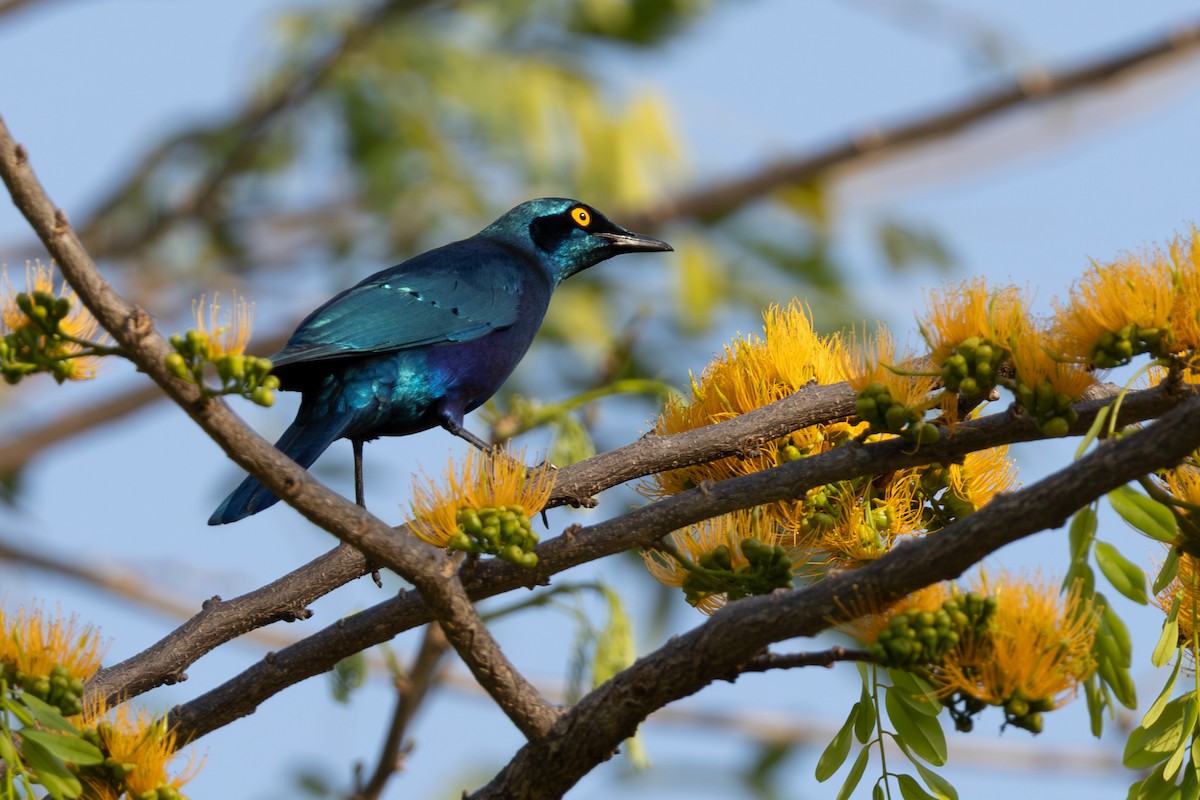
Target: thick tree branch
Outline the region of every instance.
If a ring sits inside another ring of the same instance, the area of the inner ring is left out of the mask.
[[[653,710],[696,692],[713,681],[729,676],[767,644],[796,636],[812,636],[836,622],[850,619],[863,602],[887,603],[937,581],[953,579],[998,548],[1039,531],[1062,526],[1074,510],[1092,502],[1114,488],[1158,468],[1174,465],[1200,446],[1200,397],[1192,397],[1141,431],[1101,447],[1074,464],[1018,492],[997,497],[989,505],[938,533],[899,547],[860,569],[841,572],[802,590],[749,598],[727,606],[702,625],[672,640],[592,692],[564,714],[545,740],[526,745],[500,774],[472,797],[481,798],[558,798],[601,761],[606,760]]]
[[[912,451],[908,442],[898,439],[835,450],[758,473],[683,492],[618,517],[584,528],[575,527],[538,547],[540,579],[590,561],[638,547],[649,546],[671,531],[732,510],[800,496],[811,488],[835,481],[932,463],[950,463],[975,450],[1041,437],[1034,423],[1025,415],[998,414],[962,423],[936,445]],[[187,739],[195,739],[255,710],[259,703],[290,685],[328,670],[340,659],[430,621],[431,615],[414,592],[402,592],[395,598],[355,614],[275,654],[205,694],[173,710],[173,719]],[[529,572],[496,559],[479,562],[462,580],[467,591],[477,600],[531,585]],[[1167,386],[1130,394],[1122,404],[1121,424],[1156,417],[1180,400]],[[1079,405],[1080,418],[1072,430],[1077,435],[1084,433],[1106,401],[1096,400]]]

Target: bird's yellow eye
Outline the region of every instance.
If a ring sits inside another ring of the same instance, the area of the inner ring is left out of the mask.
[[[588,210],[582,207],[575,207],[570,213],[573,220],[582,227],[587,227],[591,221],[591,216]]]

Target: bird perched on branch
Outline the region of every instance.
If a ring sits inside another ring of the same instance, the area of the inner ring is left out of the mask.
[[[357,500],[362,504],[361,455],[363,442],[383,436],[407,435],[439,426],[483,449],[488,445],[463,427],[463,416],[485,402],[502,385],[529,348],[545,315],[553,289],[569,276],[622,253],[672,250],[667,243],[620,228],[589,205],[568,199],[544,198],[521,203],[473,237],[431,250],[374,275],[331,299],[303,320],[284,348],[271,359],[282,389],[303,393],[297,417],[275,446],[307,469],[337,438],[350,438],[354,448]],[[276,504],[276,496],[253,477],[246,478],[210,516],[209,525],[231,523]]]

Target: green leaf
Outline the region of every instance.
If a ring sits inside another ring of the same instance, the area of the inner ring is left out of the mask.
[[[1103,710],[1110,705],[1108,691],[1103,685],[1097,675],[1093,674],[1084,684],[1086,700],[1089,716],[1091,733],[1096,739],[1101,737],[1103,730]]]
[[[1190,697],[1185,695],[1168,703],[1154,723],[1146,728],[1140,726],[1132,731],[1127,741],[1123,756],[1123,762],[1129,769],[1149,769],[1168,758],[1184,738],[1183,719],[1185,705]]]
[[[1179,800],[1181,793],[1179,787],[1175,786],[1173,782],[1164,778],[1160,769],[1156,769],[1141,782],[1136,797],[1140,800]]]
[[[621,598],[617,592],[605,587],[603,593],[608,603],[608,614],[606,624],[597,637],[593,656],[592,671],[593,687],[598,686],[631,665],[636,658],[636,647],[632,625]]]
[[[936,766],[941,766],[945,764],[947,752],[945,735],[937,718],[915,712],[901,697],[904,691],[891,687],[886,692],[885,705],[889,719],[896,729],[899,743],[923,759]]]
[[[352,694],[365,684],[367,667],[365,654],[360,651],[344,658],[337,662],[329,673],[331,684],[331,692],[336,701],[343,704],[349,703]]]
[[[902,798],[905,800],[938,800],[925,791],[918,781],[910,775],[906,774],[900,774],[896,776]]]
[[[1132,643],[1128,628],[1120,617],[1112,609],[1111,605],[1102,594],[1096,594],[1096,602],[1105,608],[1101,616],[1101,629],[1107,631],[1111,641],[1119,648],[1120,657],[1119,664],[1125,667],[1131,666]]]
[[[79,797],[82,792],[81,782],[68,770],[63,762],[35,740],[25,738],[26,730],[19,733],[23,737],[22,753],[25,764],[37,773],[37,782],[45,788],[57,800],[68,800]]]
[[[1121,486],[1109,493],[1108,498],[1113,509],[1135,529],[1156,540],[1168,543],[1175,543],[1177,536],[1177,523],[1173,513],[1168,507],[1128,486]]]
[[[1094,553],[1100,570],[1114,587],[1127,598],[1143,605],[1148,603],[1145,584],[1145,575],[1140,568],[1122,556],[1114,546],[1102,541],[1096,541],[1094,548]]]
[[[1161,667],[1170,661],[1179,650],[1179,627],[1177,613],[1168,615],[1163,624],[1160,636],[1152,653],[1152,663],[1157,667]]]
[[[899,699],[913,710],[925,715],[935,717],[939,715],[944,707],[938,699],[932,687],[928,682],[912,673],[899,669],[889,670],[889,677],[894,687],[903,691]]]
[[[958,800],[957,792],[950,782],[940,775],[917,761],[910,762],[915,766],[928,787],[939,800]]]
[[[1185,770],[1182,782],[1180,788],[1181,796],[1181,800],[1200,800],[1200,776],[1195,768]],[[1193,739],[1192,746],[1192,751],[1195,753],[1196,742]]]
[[[1164,591],[1177,576],[1181,552],[1178,548],[1171,548],[1152,585],[1152,593],[1156,596]]]
[[[93,765],[103,763],[104,757],[99,748],[76,735],[71,735],[25,728],[17,733],[26,743],[34,741],[58,758],[82,766]]]
[[[882,783],[877,782],[872,789],[872,800],[885,800],[886,793]]]
[[[1097,515],[1094,507],[1089,505],[1078,510],[1072,518],[1069,529],[1069,537],[1071,557],[1073,562],[1082,563],[1086,562],[1097,527]]]
[[[1168,680],[1155,701],[1146,712],[1142,719],[1141,724],[1143,728],[1151,726],[1158,719],[1166,705],[1169,701],[1182,663],[1182,658],[1176,660],[1175,666]]]
[[[869,760],[870,748],[861,748],[858,755],[841,788],[836,796],[836,800],[847,800],[853,793],[861,779]]]
[[[1200,716],[1200,706],[1197,702],[1197,695],[1193,692],[1184,712],[1182,724],[1183,737],[1163,767],[1162,773],[1165,780],[1173,780],[1183,763],[1189,742],[1193,736],[1198,716]]]
[[[874,732],[876,720],[876,711],[873,699],[868,692],[867,686],[864,681],[859,702],[859,709],[854,728],[855,737],[860,744],[865,744],[871,737]]]
[[[1082,439],[1075,453],[1075,460],[1080,459],[1094,440],[1096,440],[1100,432],[1105,426],[1112,407],[1111,405],[1106,405],[1099,410],[1095,419],[1085,435]]]
[[[852,743],[853,728],[861,705],[857,702],[852,708],[846,720],[822,753],[816,766],[815,775],[818,781],[823,782],[836,773],[847,757]]]
[[[22,692],[19,696],[19,701],[27,708],[39,725],[50,730],[79,735],[79,731],[76,727],[64,718],[57,707],[53,706],[26,692]]]

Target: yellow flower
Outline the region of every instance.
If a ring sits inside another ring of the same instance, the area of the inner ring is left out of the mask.
[[[996,608],[986,634],[969,634],[945,657],[944,664],[932,673],[932,679],[943,697],[959,693],[989,704],[1004,706],[1011,716],[1020,717],[1058,707],[1066,703],[1096,668],[1092,647],[1099,622],[1098,612],[1084,596],[1078,582],[1064,595],[1059,594],[1053,583],[1040,579],[1015,579],[1002,572],[994,579],[981,572],[973,592],[996,599]]]
[[[1189,647],[1187,652],[1194,654],[1197,619],[1200,615],[1200,571],[1196,558],[1184,552],[1180,557],[1176,577],[1153,600],[1154,604],[1169,614],[1178,595],[1180,603],[1177,618],[1179,632],[1178,637],[1181,644],[1186,643]]]
[[[862,609],[861,615],[849,622],[838,625],[839,629],[864,644],[871,644],[877,641],[879,632],[888,627],[889,619],[901,613],[909,614],[922,611],[937,611],[954,593],[954,586],[947,581],[928,586],[882,607]]]
[[[1067,343],[1055,340],[1055,335],[1062,331],[1041,330],[1029,332],[1017,338],[1013,351],[1013,360],[1017,381],[1035,392],[1038,385],[1044,382],[1050,386],[1056,395],[1061,395],[1073,402],[1078,401],[1086,390],[1097,381],[1086,365],[1077,360],[1069,360]]]
[[[74,616],[66,618],[48,616],[42,606],[36,606],[28,611],[21,609],[15,614],[6,614],[0,609],[0,663],[33,678],[50,676],[56,667],[62,668],[69,680],[87,681],[98,670],[105,645],[92,625],[80,625]]]
[[[1179,348],[1193,351],[1190,360],[1194,368],[1200,365],[1196,363],[1197,355],[1200,350],[1200,229],[1192,225],[1189,238],[1177,237],[1169,247],[1169,257],[1173,267],[1177,292],[1175,307],[1172,312],[1172,324]]]
[[[54,284],[54,265],[46,266],[37,261],[26,265],[26,278],[24,290],[13,285],[5,267],[0,272],[0,335],[28,329],[38,334],[39,350],[59,361],[54,375],[60,380],[86,380],[95,376],[100,357],[79,355],[85,347],[73,341],[56,340],[52,345],[43,331],[17,305],[17,294],[45,294],[67,300],[70,311],[58,322],[58,330],[65,336],[102,345],[110,340],[89,311],[80,303],[74,291],[64,279],[56,290]]]
[[[553,470],[544,468],[532,469],[524,465],[524,450],[511,454],[499,449],[487,455],[472,447],[460,468],[451,460],[445,473],[445,483],[441,486],[424,474],[414,476],[410,520],[414,533],[426,542],[442,548],[451,545],[461,526],[460,512],[519,507],[521,516],[528,518],[545,508],[554,484]]]
[[[1068,358],[1105,369],[1126,363],[1134,356],[1147,351],[1157,358],[1174,349],[1172,316],[1176,303],[1176,292],[1169,256],[1155,249],[1139,256],[1126,254],[1109,264],[1094,263],[1072,290],[1066,306],[1055,303],[1058,335]]]
[[[826,518],[813,515],[798,538],[797,545],[809,552],[808,562],[811,567],[803,577],[815,578],[832,569],[851,569],[876,559],[888,552],[900,537],[917,533],[923,528],[922,505],[917,499],[918,484],[914,471],[895,472],[884,484],[869,483],[865,489],[852,482],[830,484],[810,492],[806,500],[811,507],[825,509]]]
[[[690,603],[704,613],[710,614],[724,606],[729,599],[791,585],[790,575],[805,556],[799,549],[785,546],[777,526],[760,508],[751,508],[712,518],[669,535],[669,543],[679,554],[691,563],[692,569],[684,566],[671,553],[655,549],[643,550],[642,555],[648,569],[655,578],[666,585],[683,588]],[[784,546],[786,558],[765,550]]]
[[[1008,491],[1016,484],[1016,471],[1015,464],[1008,454],[1008,444],[992,448],[972,452],[966,455],[962,464],[951,464],[947,471],[948,488],[956,497],[976,510],[989,503],[997,494]]]
[[[855,335],[844,352],[845,363],[844,368],[850,386],[860,393],[874,383],[884,386],[894,401],[906,406],[927,408],[932,405],[931,396],[937,385],[937,378],[932,375],[900,375],[893,368],[901,368],[906,371],[912,371],[914,356],[909,353],[898,356],[893,335],[886,326],[880,325],[874,336],[859,344]]]
[[[1027,298],[1018,288],[1009,286],[989,290],[983,277],[965,281],[956,287],[945,287],[940,292],[932,291],[927,295],[927,311],[920,328],[931,350],[931,358],[935,364],[943,365],[967,342],[977,340],[999,350],[997,357],[1008,350],[1010,340],[1023,329],[1027,315]]]
[[[795,300],[786,308],[774,306],[764,312],[764,335],[736,339],[724,348],[724,353],[708,364],[699,379],[692,378],[691,399],[669,399],[655,424],[654,433],[668,435],[694,429],[742,415],[795,393],[809,382],[836,383],[846,379],[846,360],[843,343],[838,336],[820,337],[813,329],[809,313]],[[648,497],[662,497],[695,487],[706,481],[716,481],[760,471],[797,458],[828,450],[860,429],[841,424],[826,426],[815,426],[762,445],[747,457],[733,457],[653,475],[638,488]]]
[[[206,340],[208,360],[215,360],[224,355],[242,355],[253,330],[254,304],[234,293],[227,319],[223,325],[219,294],[214,294],[212,302],[206,304],[207,297],[203,296],[197,301],[193,301],[193,313],[197,324],[196,331]]]
[[[128,798],[139,797],[165,787],[177,791],[195,776],[202,764],[191,758],[183,769],[173,774],[169,767],[179,748],[175,732],[167,727],[165,717],[157,717],[144,709],[134,709],[127,703],[110,709],[102,702],[85,706],[80,725],[85,730],[96,730],[101,750],[115,763],[129,770],[120,782],[112,776],[85,772],[82,776],[85,787],[83,798],[101,800],[120,797],[123,790]]]

